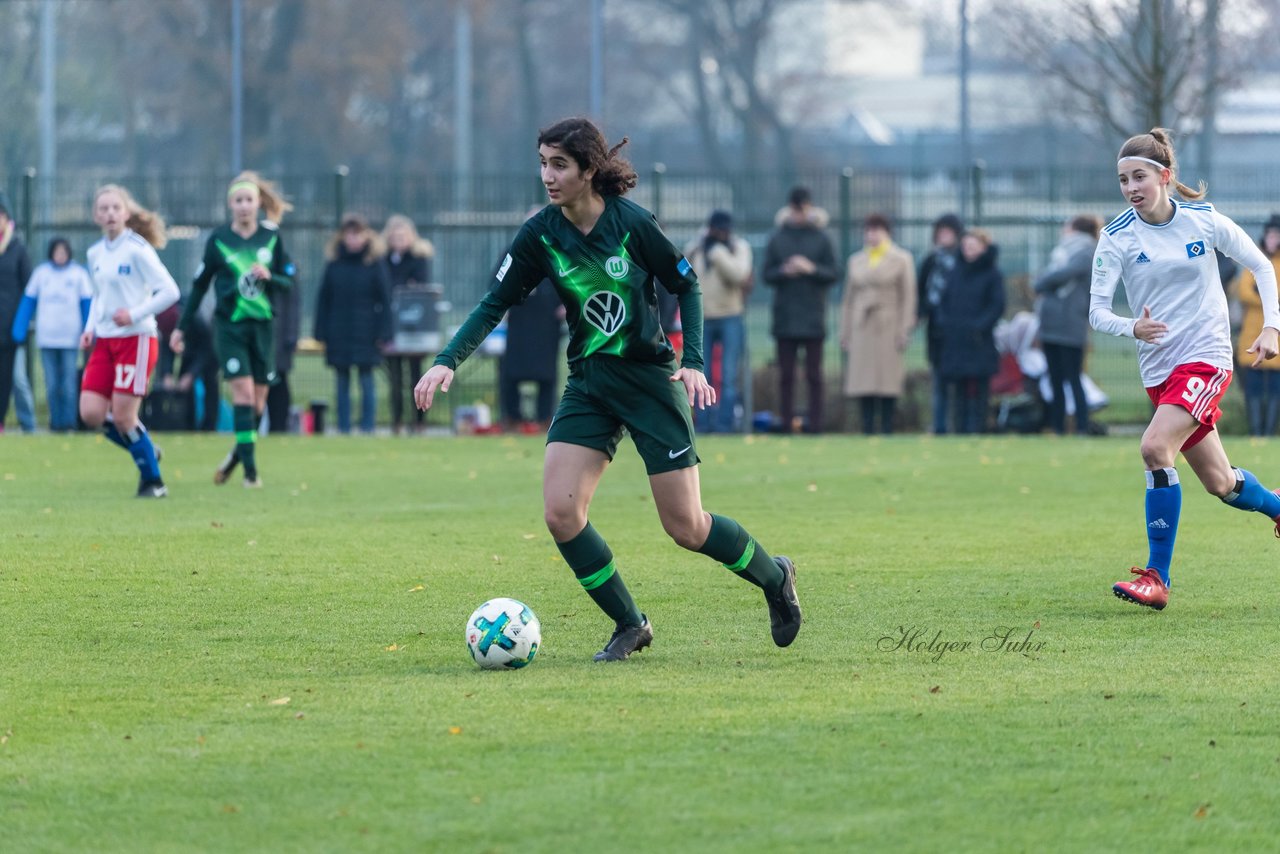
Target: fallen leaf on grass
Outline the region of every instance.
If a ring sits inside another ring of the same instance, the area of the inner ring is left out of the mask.
[[[279,706],[287,705],[291,701],[291,697],[285,696],[269,701],[268,705]]]
[[[1205,803],[1198,806],[1193,815],[1194,819],[1202,820],[1208,816],[1211,805],[1210,803]]]
[[[458,735],[462,733],[462,728],[458,726],[452,726],[448,728],[449,734],[454,735]]]
[[[383,648],[386,651],[393,652],[402,649],[397,643],[393,643]]]
[[[408,590],[409,593],[422,591],[425,589],[424,585],[418,584]]]
[[[930,688],[930,693],[935,694],[939,693],[941,689],[939,685],[936,685]]]

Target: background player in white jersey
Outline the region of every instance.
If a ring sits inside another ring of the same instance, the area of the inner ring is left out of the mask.
[[[1214,425],[1221,413],[1218,405],[1231,380],[1232,350],[1227,306],[1215,258],[1215,248],[1252,270],[1263,303],[1264,327],[1247,352],[1254,356],[1254,366],[1277,355],[1280,317],[1275,270],[1242,228],[1204,202],[1205,185],[1193,190],[1177,180],[1177,162],[1168,131],[1158,128],[1131,138],[1120,149],[1117,166],[1121,192],[1131,207],[1105,227],[1094,256],[1089,322],[1098,331],[1137,339],[1140,374],[1156,410],[1140,442],[1147,480],[1146,506],[1149,558],[1145,568],[1133,567],[1136,580],[1116,582],[1112,591],[1122,599],[1160,610],[1167,604],[1170,566],[1180,513],[1181,493],[1175,462],[1179,449],[1207,491],[1234,508],[1259,512],[1274,520],[1280,537],[1280,497],[1262,486],[1252,473],[1231,466]],[[1133,318],[1121,318],[1111,311],[1115,289],[1122,279]],[[1170,186],[1186,201],[1171,199]]]
[[[160,498],[168,494],[160,474],[156,450],[137,415],[158,355],[156,315],[178,300],[179,289],[154,250],[166,244],[164,221],[159,216],[140,206],[124,188],[109,184],[98,189],[94,197],[93,218],[103,231],[103,238],[88,250],[87,259],[94,290],[88,320],[80,341],[81,349],[93,348],[83,374],[80,401],[80,416],[89,427],[100,427],[110,440],[129,452],[140,472],[137,498]]]

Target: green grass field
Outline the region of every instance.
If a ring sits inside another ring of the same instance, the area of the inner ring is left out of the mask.
[[[541,442],[531,439],[266,438],[259,447],[265,491],[213,487],[208,477],[228,438],[163,436],[171,499],[135,503],[130,460],[95,437],[3,437],[0,452],[0,849],[7,851],[576,851],[1273,850],[1280,820],[1277,545],[1267,519],[1226,509],[1187,482],[1171,607],[1159,614],[1115,600],[1108,587],[1146,556],[1137,439],[709,438],[700,443],[706,507],[736,517],[769,548],[795,558],[806,624],[793,648],[774,648],[759,593],[704,557],[680,551],[661,534],[639,461],[628,443],[599,490],[592,518],[656,629],[655,646],[624,665],[590,662],[611,629],[573,580],[540,521]],[[462,634],[470,610],[496,594],[525,600],[541,618],[544,644],[531,668],[483,673],[468,660]],[[1275,446],[1231,439],[1232,460],[1280,483]],[[918,648],[894,648],[905,630]]]

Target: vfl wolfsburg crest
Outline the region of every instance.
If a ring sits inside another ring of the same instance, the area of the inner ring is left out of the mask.
[[[246,273],[238,279],[238,291],[241,297],[247,300],[255,300],[263,294],[262,281],[253,276],[252,273]]]
[[[257,258],[258,262],[264,265],[269,265],[272,260],[272,249],[265,247],[260,247],[257,252]]]
[[[593,326],[608,336],[615,334],[623,325],[626,319],[626,306],[622,297],[614,293],[606,291],[598,291],[589,298],[583,308],[583,317]],[[610,259],[610,264],[615,259]]]
[[[625,279],[629,271],[629,264],[627,260],[617,255],[609,257],[605,263],[605,270],[608,275],[613,278],[619,280]]]

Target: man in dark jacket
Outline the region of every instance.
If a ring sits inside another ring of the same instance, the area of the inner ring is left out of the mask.
[[[991,378],[997,372],[999,357],[994,341],[994,329],[1005,309],[1005,292],[1003,275],[997,265],[998,249],[987,232],[973,228],[961,238],[961,259],[946,284],[937,316],[941,329],[939,356],[939,372],[950,387],[956,404],[956,433],[984,433],[987,429],[987,414]]]
[[[947,212],[933,222],[932,250],[922,261],[917,278],[918,293],[917,310],[919,321],[925,326],[927,358],[933,374],[933,433],[945,434],[948,406],[947,385],[940,375],[938,357],[941,344],[941,331],[937,316],[947,281],[954,270],[959,259],[959,242],[964,229],[959,216]]]
[[[505,430],[520,429],[526,432],[546,432],[553,414],[560,350],[561,329],[564,312],[561,301],[550,280],[544,280],[528,296],[523,304],[509,308],[507,315],[506,348],[499,362],[499,379],[501,418]],[[531,382],[537,385],[535,423],[522,416],[519,385],[524,382]]]
[[[0,431],[2,431],[13,390],[14,365],[18,346],[12,336],[11,328],[26,285],[31,275],[32,265],[24,244],[16,233],[16,226],[11,217],[11,209],[6,195],[0,190]]]
[[[266,407],[270,432],[283,433],[288,430],[291,405],[291,394],[289,379],[300,335],[301,325],[301,307],[300,288],[294,288],[274,292],[273,305],[273,314],[275,326],[275,345],[276,383],[269,388]]]
[[[776,341],[780,381],[780,401],[781,431],[788,433],[793,430],[795,389],[794,374],[800,347],[805,349],[805,374],[808,392],[808,410],[804,430],[810,433],[821,433],[823,422],[823,387],[822,356],[827,324],[827,293],[837,277],[834,247],[824,230],[829,220],[825,211],[812,205],[810,192],[802,186],[791,190],[788,204],[776,216],[777,227],[767,244],[763,274],[765,283],[774,288],[771,331]]]

